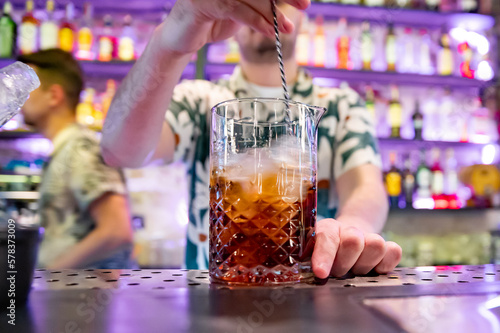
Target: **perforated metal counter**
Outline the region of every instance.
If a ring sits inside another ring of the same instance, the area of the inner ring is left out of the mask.
[[[91,333],[110,332],[114,333],[143,332],[270,332],[275,333],[310,332],[382,332],[482,332],[500,332],[500,266],[485,265],[481,266],[453,266],[401,268],[387,275],[358,277],[332,278],[324,285],[298,285],[291,287],[229,287],[210,284],[207,271],[169,270],[86,270],[36,271],[28,306],[16,310],[16,327],[8,326],[4,315],[0,324],[0,332]]]

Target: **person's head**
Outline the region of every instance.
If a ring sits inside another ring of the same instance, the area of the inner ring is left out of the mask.
[[[80,94],[84,86],[82,71],[78,63],[71,54],[58,49],[51,49],[27,55],[18,56],[18,60],[31,66],[40,78],[41,86],[30,94],[30,97],[23,107],[22,110],[26,124],[35,127],[39,127],[46,123],[49,118],[54,117],[74,117],[76,112],[76,108],[79,102]]]
[[[235,37],[236,40],[239,45],[241,54],[243,61],[260,64],[276,63],[276,47],[275,40],[268,37],[244,25],[238,32]],[[297,36],[299,32],[304,14],[299,10],[285,3],[278,3],[278,9],[282,12],[294,23],[295,27],[294,32],[290,34],[280,34],[280,40],[282,44],[282,49],[283,57],[284,61],[294,58],[295,54],[295,48]]]

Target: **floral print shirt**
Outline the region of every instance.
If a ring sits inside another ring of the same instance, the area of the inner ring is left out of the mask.
[[[88,235],[95,228],[95,222],[91,216],[89,208],[92,203],[107,193],[115,193],[123,195],[127,195],[125,180],[121,171],[110,167],[105,164],[101,156],[99,142],[95,132],[73,123],[58,133],[53,142],[53,150],[49,162],[45,165],[40,189],[39,210],[41,225],[45,230],[38,256],[38,267],[45,267],[51,263]],[[132,247],[109,254],[107,258],[90,264],[85,268],[121,269],[132,268],[133,263],[130,259]]]
[[[189,181],[189,218],[185,266],[189,269],[208,269],[209,201],[209,176],[210,116],[211,108],[222,101],[238,98],[259,97],[243,76],[240,68],[236,67],[235,71],[229,79],[212,82],[199,80],[183,81],[175,88],[170,107],[166,114],[166,120],[173,130],[176,140],[175,161],[181,160],[187,165]],[[307,71],[300,69],[297,81],[290,90],[292,100],[316,106],[325,107],[327,111],[320,122],[318,132],[318,218],[335,217],[338,199],[335,189],[335,180],[346,172],[361,165],[372,164],[381,167],[381,162],[373,122],[358,94],[350,88],[328,88],[315,85]]]

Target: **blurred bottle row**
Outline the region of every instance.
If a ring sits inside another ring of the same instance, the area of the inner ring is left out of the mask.
[[[381,7],[414,9],[435,11],[448,12],[461,12],[491,14],[493,5],[493,0],[317,0],[314,2],[331,3],[338,3],[351,5],[377,6]]]
[[[459,91],[454,92],[447,88],[431,88],[426,90],[423,95],[417,93],[415,88],[400,88],[396,85],[384,86],[375,89],[370,85],[366,85],[364,98],[366,102],[366,108],[375,123],[378,138],[401,138],[409,140],[485,143],[496,142],[499,136],[497,121],[498,116],[485,107],[481,98],[468,96]]]
[[[490,55],[491,44],[487,33],[483,32],[468,31],[460,27],[451,29],[445,27],[438,29],[415,28],[381,24],[371,24],[367,21],[360,23],[348,23],[346,18],[325,22],[322,16],[317,16],[313,21],[305,20],[296,43],[296,55],[299,65],[353,70],[364,70],[369,71],[411,73],[426,75],[459,76],[484,80],[491,80],[494,76],[494,70]],[[225,42],[213,45],[209,51],[209,61],[218,63],[223,62],[233,63],[238,62],[240,57],[237,43],[233,38]]]
[[[446,149],[443,157],[439,148],[433,148],[429,150],[420,149],[419,156],[415,161],[415,151],[406,152],[398,155],[395,151],[389,152],[389,167],[384,173],[384,177],[391,208],[439,209],[482,208],[496,207],[500,204],[498,193],[500,186],[500,172],[495,165],[485,164],[479,164],[471,165],[471,160],[462,158],[458,163],[454,149],[450,148]],[[492,146],[484,148],[483,155],[483,162],[492,163],[496,154],[496,148]],[[428,164],[429,154],[431,158]]]
[[[4,3],[2,15],[0,19],[0,58],[10,58],[18,54],[27,54],[42,50],[54,48],[60,48],[65,51],[72,53],[80,60],[90,60],[109,61],[113,60],[132,61],[136,59],[138,53],[137,36],[137,30],[132,25],[132,18],[129,14],[123,18],[123,23],[118,27],[113,25],[113,16],[105,15],[101,22],[94,21],[92,5],[86,2],[82,18],[75,19],[75,8],[72,3],[68,3],[63,17],[57,18],[55,10],[55,4],[53,0],[47,0],[45,11],[35,11],[33,0],[27,0],[25,11],[19,21],[15,22],[12,4],[8,1]]]
[[[87,88],[81,93],[80,102],[77,107],[76,112],[77,122],[96,131],[101,131],[102,129],[103,123],[117,88],[117,81],[110,79],[106,81],[106,88],[102,91],[98,91],[92,87]],[[22,114],[18,114],[8,122],[4,126],[0,132],[5,131],[29,131],[30,129],[24,124]]]

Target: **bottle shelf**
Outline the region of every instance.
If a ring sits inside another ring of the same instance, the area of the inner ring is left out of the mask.
[[[128,73],[131,69],[135,62],[131,62],[113,61],[109,62],[89,61],[79,61],[80,64],[84,73],[89,77],[120,79],[123,79]],[[190,63],[186,68],[183,73],[182,78],[194,78],[196,69],[194,63]],[[10,59],[0,58],[0,68],[7,66],[11,64],[16,61],[14,59]]]
[[[306,11],[310,16],[322,15],[327,18],[339,18],[344,17],[351,21],[368,21],[381,24],[386,24],[391,22],[397,25],[402,25],[420,27],[433,27],[440,28],[443,26],[463,26],[472,30],[486,30],[492,28],[495,24],[495,20],[492,16],[473,13],[449,12],[438,12],[425,10],[405,9],[403,8],[375,7],[330,3],[313,2]]]
[[[424,75],[408,73],[377,72],[373,71],[349,70],[305,66],[305,69],[309,71],[314,78],[324,78],[341,81],[354,82],[364,82],[371,83],[376,82],[380,83],[413,86],[437,86],[455,88],[476,88],[487,87],[493,84],[495,81],[483,81],[461,77],[452,76]],[[235,64],[227,63],[208,63],[206,66],[206,73],[209,79],[231,74],[234,70]]]
[[[458,209],[426,209],[404,208],[390,208],[390,214],[394,214],[398,213],[407,214],[417,213],[426,214],[433,214],[440,213],[444,214],[449,213],[455,213],[459,214],[465,212],[476,212],[488,210],[499,210],[500,207],[481,208],[479,207],[466,207]]]
[[[25,139],[38,138],[42,138],[44,137],[40,134],[35,132],[25,131],[0,131],[0,140],[4,140]]]
[[[378,140],[381,147],[390,146],[390,148],[397,148],[397,146],[401,146],[406,147],[410,146],[415,149],[423,149],[428,148],[430,149],[435,147],[440,148],[479,148],[486,145],[491,144],[498,145],[498,142],[481,143],[467,142],[440,141],[416,140],[402,139],[392,138],[379,138]]]
[[[38,200],[40,196],[38,192],[33,191],[17,192],[13,191],[11,192],[0,192],[0,199],[11,200]]]

